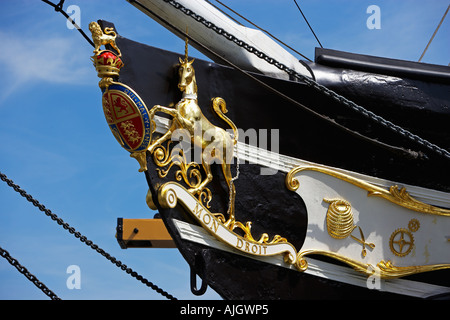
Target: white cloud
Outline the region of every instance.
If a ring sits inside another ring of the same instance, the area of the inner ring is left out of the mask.
[[[20,88],[20,87],[42,81],[57,84],[82,84],[87,82],[93,75],[93,68],[91,64],[86,62],[89,58],[87,51],[81,48],[69,39],[60,37],[47,38],[25,37],[18,33],[6,33],[0,31],[0,43],[2,43],[2,50],[0,50],[0,65],[2,70],[7,70],[4,74],[4,80],[3,91],[0,97],[0,102]]]

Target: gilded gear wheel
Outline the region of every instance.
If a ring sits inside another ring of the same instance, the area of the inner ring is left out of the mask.
[[[398,256],[401,257],[408,255],[414,247],[414,238],[411,232],[404,228],[399,228],[393,232],[390,238],[390,248],[393,253]]]
[[[420,227],[420,222],[416,219],[411,219],[408,224],[408,227],[411,232],[416,232]]]

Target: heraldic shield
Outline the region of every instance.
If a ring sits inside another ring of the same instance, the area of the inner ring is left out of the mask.
[[[141,99],[132,89],[121,83],[112,83],[107,89],[103,90],[102,104],[106,120],[113,134],[123,148],[131,152],[136,151],[141,151],[146,150],[150,143],[152,134],[151,123],[147,109],[144,103]]]
[[[93,36],[93,40],[95,45],[94,54],[91,58],[101,80],[98,84],[102,91],[102,102],[104,114],[107,122],[113,134],[122,147],[124,148],[135,156],[147,149],[151,141],[152,131],[152,126],[148,110],[143,101],[135,91],[129,87],[117,81],[120,70],[124,65],[121,59],[121,53],[115,42],[116,34],[112,28],[105,28],[104,33],[97,22],[91,22],[89,26]],[[103,45],[108,45],[117,51],[105,50],[99,48]]]

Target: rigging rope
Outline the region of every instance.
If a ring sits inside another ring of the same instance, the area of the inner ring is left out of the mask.
[[[241,40],[235,37],[226,31],[203,18],[191,10],[184,7],[176,1],[170,0],[163,0],[197,21],[221,35],[274,66],[318,91],[329,96],[341,104],[361,114],[367,118],[414,142],[419,144],[431,151],[444,157],[450,160],[450,152],[418,136],[367,110],[353,102],[311,79],[298,73],[292,69],[272,58]],[[61,0],[57,5],[47,0],[42,1],[54,7],[56,12],[61,12],[77,29],[90,44],[94,46],[93,42],[75,22],[67,14],[62,8],[65,0]],[[365,139],[392,149],[396,152],[401,152],[414,157],[415,152],[410,152],[401,148],[393,147],[383,143],[378,143],[374,140],[352,131],[354,135],[358,136]],[[137,1],[133,0],[127,0],[131,3],[135,3],[149,11],[149,9]],[[295,103],[301,107],[306,108],[301,103]],[[269,86],[265,86],[273,91],[277,91]],[[349,129],[337,124],[340,127],[350,131]],[[240,69],[230,63],[227,63],[237,69]],[[334,121],[326,117],[319,115],[323,118]],[[218,55],[210,50],[209,50],[213,54]],[[320,41],[316,38],[321,46]]]
[[[275,40],[282,44],[293,51],[298,54],[302,57],[311,62],[313,61],[307,57],[296,50],[287,44],[276,37],[266,30],[260,27],[237,12],[231,8],[220,1],[218,0],[214,0],[238,16],[257,28],[271,37]]]
[[[0,179],[6,182],[11,187],[25,198],[40,210],[50,217],[70,233],[90,247],[102,255],[111,262],[124,271],[165,297],[171,300],[177,300],[177,299],[140,275],[124,264],[120,261],[113,257],[84,236],[71,227],[60,218],[59,218],[48,209],[47,209],[31,196],[18,186],[11,180],[8,179],[4,174],[0,172]],[[83,36],[93,47],[95,46],[93,42],[67,13],[62,8],[65,0],[61,0],[57,5],[47,0],[41,0],[54,8],[56,12],[61,12],[77,29]]]
[[[0,256],[4,258],[21,273],[37,287],[45,294],[51,298],[53,300],[62,300],[44,284],[40,281],[32,274],[28,271],[28,269],[20,264],[19,261],[12,257],[11,256],[8,251],[7,251],[1,247],[0,248]]]
[[[135,271],[130,268],[119,260],[112,256],[104,250],[83,235],[74,228],[70,226],[67,222],[65,222],[50,210],[40,203],[24,190],[17,185],[4,174],[0,171],[0,179],[7,183],[7,185],[12,188],[28,201],[60,225],[66,230],[88,246],[92,249],[99,253],[112,263],[144,284],[157,292],[163,296],[171,300],[177,300],[177,299],[154,284]]]
[[[162,0],[164,1],[206,27],[214,31],[228,40],[233,42],[244,49],[278,68],[279,70],[283,71],[321,93],[326,95],[343,105],[373,121],[411,141],[424,147],[450,161],[450,152],[416,135],[405,129],[398,126],[349,100],[306,76],[302,75],[271,57],[267,56],[264,52],[260,51],[254,47],[239,39],[222,28],[218,27],[213,23],[200,16],[190,9],[173,0]],[[135,3],[139,5],[150,12],[152,11],[137,1],[129,0],[131,3]]]
[[[302,75],[263,53],[208,21],[191,10],[184,7],[176,1],[170,0],[164,0],[187,15],[221,35],[283,71],[321,92],[331,97],[342,104],[354,110],[411,140],[449,159],[450,159],[450,153],[443,149],[376,115],[333,91]],[[0,179],[7,183],[11,187],[49,217],[87,245],[102,255],[111,262],[138,280],[167,298],[173,300],[177,299],[161,289],[106,252],[73,228],[27,193],[0,171]],[[56,12],[61,12],[77,29],[90,44],[94,46],[92,41],[76,23],[62,8],[65,0],[61,0],[57,5],[47,0],[41,0],[54,8]],[[0,248],[0,254],[9,261],[12,261],[20,266],[16,260],[10,257],[6,250]],[[295,0],[294,1],[315,37],[321,47],[323,47],[313,30],[300,8]],[[284,95],[244,71],[246,74],[270,89],[281,95]],[[433,36],[431,41],[442,23],[450,7],[449,6]],[[129,0],[129,2],[137,4],[151,12],[150,10],[137,1]],[[284,97],[307,109],[306,107],[286,96]],[[226,62],[239,70],[241,70],[227,61]],[[261,30],[267,33],[268,32],[255,25]],[[190,39],[198,44],[198,42],[189,37]],[[361,136],[358,132],[353,134]],[[421,60],[429,44],[422,55]],[[27,268],[21,267],[22,271]],[[315,113],[313,110],[308,111]],[[328,118],[320,115],[323,118]],[[55,294],[54,296],[59,299]]]
[[[57,4],[55,4],[50,1],[46,0],[41,0],[54,8],[56,12],[60,12],[67,20],[71,22],[74,26],[89,43],[94,47],[95,47],[94,43],[93,42],[86,34],[81,28],[81,27],[77,25],[75,21],[62,9],[64,4],[65,0],[59,0],[61,1]]]
[[[450,8],[450,5],[449,5],[446,10],[441,20],[433,34],[427,45],[418,61],[418,62],[422,62],[421,61],[425,54],[428,49],[428,48],[433,40],[436,34],[444,20]]]
[[[292,104],[297,106],[319,118],[340,129],[351,135],[355,136],[377,146],[388,150],[402,156],[413,159],[422,159],[427,157],[423,153],[390,145],[363,135],[348,128],[340,124],[334,120],[315,111],[307,107],[301,103],[286,95],[237,66],[208,47],[193,38],[182,30],[178,28],[162,17],[158,15],[147,7],[139,2],[134,0],[128,0],[130,3],[135,4],[145,10],[151,15],[156,17],[168,27],[168,29],[173,30],[183,35],[183,37],[188,39],[196,44],[204,50],[210,53],[219,59],[225,64],[240,72],[244,75],[268,90],[279,96]],[[222,28],[223,33],[225,32]]]
[[[308,21],[306,17],[303,13],[301,9],[296,0],[294,0],[295,3],[297,7],[304,19],[314,36],[321,47],[322,49],[323,47],[321,43],[315,33]]]

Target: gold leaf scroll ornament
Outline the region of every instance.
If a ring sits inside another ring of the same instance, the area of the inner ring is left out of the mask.
[[[375,196],[383,198],[397,205],[417,212],[445,216],[450,216],[450,209],[441,208],[424,203],[414,198],[408,193],[404,187],[400,188],[396,185],[391,186],[388,190],[366,182],[362,180],[334,170],[326,168],[313,166],[298,166],[287,173],[285,182],[288,189],[295,192],[299,187],[299,182],[295,176],[298,173],[305,171],[316,171],[336,178],[345,181],[365,190],[368,191],[368,196]]]

